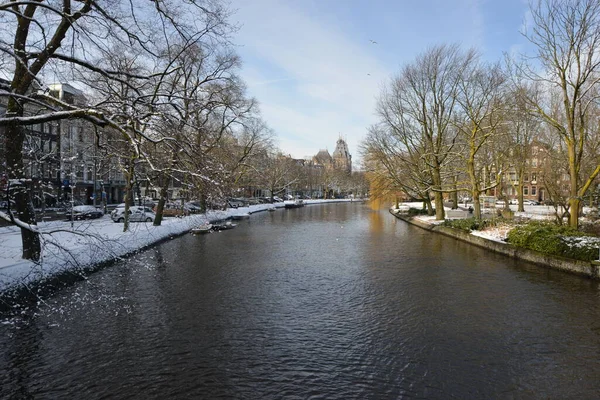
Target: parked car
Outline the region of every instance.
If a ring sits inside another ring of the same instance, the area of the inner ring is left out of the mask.
[[[193,202],[187,202],[189,203],[185,203],[184,208],[188,213],[192,214],[196,213],[200,213],[202,210],[202,209],[199,203]]]
[[[97,208],[93,206],[85,205],[81,205],[73,207],[72,212],[69,209],[66,213],[67,220],[71,220],[72,217],[75,220],[80,220],[95,219],[100,218],[105,214],[102,210]]]
[[[539,205],[541,204],[537,201],[533,200],[528,200],[524,201],[524,204],[527,205]]]
[[[178,217],[191,214],[190,213],[190,209],[184,206],[182,210],[182,208],[181,204],[173,203],[167,203],[164,205],[163,212],[163,216],[170,217]],[[153,208],[154,212],[156,212],[156,207]]]
[[[283,202],[283,199],[277,196],[273,196],[273,201],[276,202]]]
[[[151,222],[155,219],[155,214],[150,208],[146,207],[134,206],[129,207],[129,222]],[[125,218],[125,208],[119,207],[112,211],[111,215],[111,219],[115,222],[124,222]]]

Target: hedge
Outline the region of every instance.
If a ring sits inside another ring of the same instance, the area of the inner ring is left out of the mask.
[[[550,255],[556,255],[586,261],[594,260],[598,258],[598,247],[600,244],[600,238],[595,237],[567,226],[558,225],[546,222],[531,221],[527,224],[517,226],[508,233],[507,242],[517,246],[526,248]]]

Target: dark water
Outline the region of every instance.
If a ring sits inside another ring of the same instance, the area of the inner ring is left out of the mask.
[[[369,399],[430,398],[487,399],[494,398],[591,399],[600,397],[600,291],[597,283],[518,262],[409,226],[387,214],[356,203],[320,206],[255,215],[232,231],[179,238],[147,251],[134,259],[101,271],[11,318],[4,318],[0,327],[0,398],[74,399],[187,398],[214,399]]]

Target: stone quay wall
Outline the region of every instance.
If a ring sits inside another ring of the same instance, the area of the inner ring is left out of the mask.
[[[390,211],[390,213],[399,219],[411,224],[427,230],[445,235],[480,247],[518,259],[526,261],[550,268],[559,270],[595,279],[600,279],[600,261],[595,261],[589,262],[557,256],[549,255],[528,249],[518,247],[507,243],[491,240],[473,235],[467,232],[452,228],[425,222],[416,218],[396,213]]]

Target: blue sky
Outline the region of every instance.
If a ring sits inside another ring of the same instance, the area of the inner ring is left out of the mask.
[[[346,139],[355,160],[359,158],[358,147],[365,135],[367,127],[376,121],[374,113],[376,99],[384,83],[429,46],[444,43],[458,43],[465,48],[476,47],[485,59],[492,61],[500,60],[505,52],[521,52],[527,49],[527,40],[519,33],[528,16],[527,0],[247,0],[232,0],[231,5],[236,11],[231,21],[240,23],[241,28],[234,39],[244,64],[241,73],[248,86],[249,95],[258,99],[263,117],[276,133],[280,149],[298,158],[315,155],[323,147],[332,152],[340,135]]]

